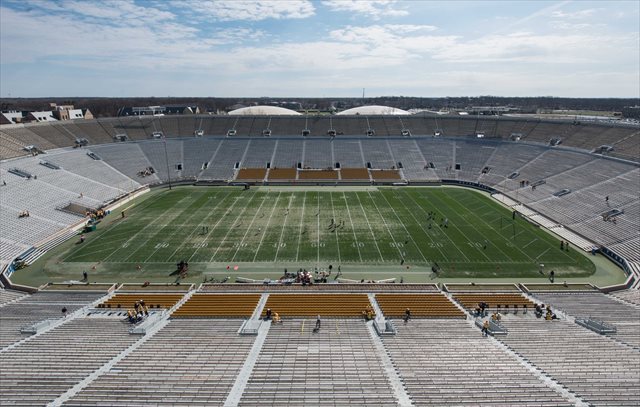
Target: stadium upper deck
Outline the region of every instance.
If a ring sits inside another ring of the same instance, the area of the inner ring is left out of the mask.
[[[599,150],[603,146],[611,147],[606,153],[612,156],[637,161],[640,154],[640,129],[636,126],[617,126],[589,123],[481,116],[476,117],[412,115],[408,116],[385,115],[371,116],[216,116],[191,115],[187,116],[127,117],[21,125],[7,125],[0,127],[0,136],[3,140],[0,159],[8,158],[27,154],[24,146],[35,146],[42,150],[73,146],[84,138],[90,145],[109,143],[119,140],[146,140],[160,134],[169,138],[202,136],[275,137],[279,136],[322,137],[332,134],[338,136],[358,136],[397,137],[410,135],[417,136],[477,137],[510,140],[517,139],[523,141],[547,145],[554,144],[591,151]]]

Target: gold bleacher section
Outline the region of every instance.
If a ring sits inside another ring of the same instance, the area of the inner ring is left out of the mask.
[[[262,181],[265,177],[268,169],[262,168],[242,168],[237,172],[236,180],[245,181]]]
[[[370,173],[373,179],[376,180],[400,180],[401,178],[398,170],[371,170]]]
[[[270,294],[266,304],[262,312],[263,317],[269,307],[273,312],[277,312],[281,318],[300,317],[315,317],[319,314],[322,318],[327,317],[361,317],[363,312],[370,304],[369,300],[366,294]]]
[[[444,294],[438,293],[430,293],[428,294],[376,294],[375,298],[385,317],[400,317],[404,316],[406,308],[410,309],[412,317],[425,318],[466,318],[465,313],[455,306]]]
[[[365,168],[341,168],[340,172],[342,180],[365,180],[369,181],[370,179],[369,175],[369,171]]]
[[[171,315],[174,317],[179,318],[210,317],[223,317],[228,318],[245,317],[247,318],[251,316],[262,294],[212,294],[196,293]]]
[[[286,169],[282,168],[273,168],[269,170],[268,177],[269,180],[296,180],[297,170],[294,168],[290,168]]]
[[[489,293],[485,294],[477,293],[470,293],[466,294],[454,294],[454,299],[460,303],[465,309],[473,310],[481,302],[485,302],[492,310],[499,306],[502,308],[508,307],[513,308],[516,304],[519,308],[525,305],[530,309],[534,307],[534,303],[522,295],[521,294],[497,293]]]
[[[330,170],[302,170],[298,172],[299,180],[339,180],[339,175],[338,171]]]
[[[142,293],[115,294],[117,295],[97,306],[100,308],[119,308],[128,309],[134,307],[134,303],[143,300],[148,308],[163,308],[168,309],[175,305],[184,295],[180,293],[177,294],[173,293],[162,294],[162,293]]]

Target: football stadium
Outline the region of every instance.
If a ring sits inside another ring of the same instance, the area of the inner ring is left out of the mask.
[[[0,315],[1,405],[416,405],[638,405],[640,401],[640,201],[638,194],[640,133],[638,126],[510,117],[413,114],[389,107],[367,106],[335,115],[307,115],[271,106],[256,106],[224,115],[183,115],[119,117],[31,124],[12,124],[0,126],[2,259]]]

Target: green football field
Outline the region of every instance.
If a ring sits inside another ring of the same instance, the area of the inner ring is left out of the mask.
[[[331,188],[254,188],[246,191],[231,187],[181,187],[157,193],[124,210],[127,217],[113,216],[100,223],[96,232],[88,233],[86,243],[73,245],[58,257],[59,264],[90,266],[97,264],[110,270],[130,270],[139,265],[165,268],[169,272],[175,269],[175,263],[185,259],[192,267],[200,264],[215,265],[219,270],[252,264],[272,265],[279,270],[283,266],[293,270],[355,265],[373,270],[400,266],[410,272],[412,267],[440,267],[439,277],[540,277],[539,268],[542,262],[545,272],[554,269],[559,277],[588,276],[595,272],[595,265],[575,248],[566,251],[560,250],[560,241],[544,231],[517,217],[513,221],[511,212],[485,194],[464,188],[371,187],[354,190]]]

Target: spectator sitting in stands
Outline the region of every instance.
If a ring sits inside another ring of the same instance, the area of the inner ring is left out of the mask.
[[[537,318],[541,318],[543,313],[542,308],[540,305],[541,304],[535,304],[535,315]]]
[[[274,324],[278,324],[282,323],[282,321],[278,313],[274,311],[272,320]]]
[[[482,316],[482,312],[481,307],[479,302],[474,309],[475,315],[477,317]]]
[[[492,321],[495,322],[500,322],[501,320],[501,314],[498,312],[494,312],[491,317]]]

